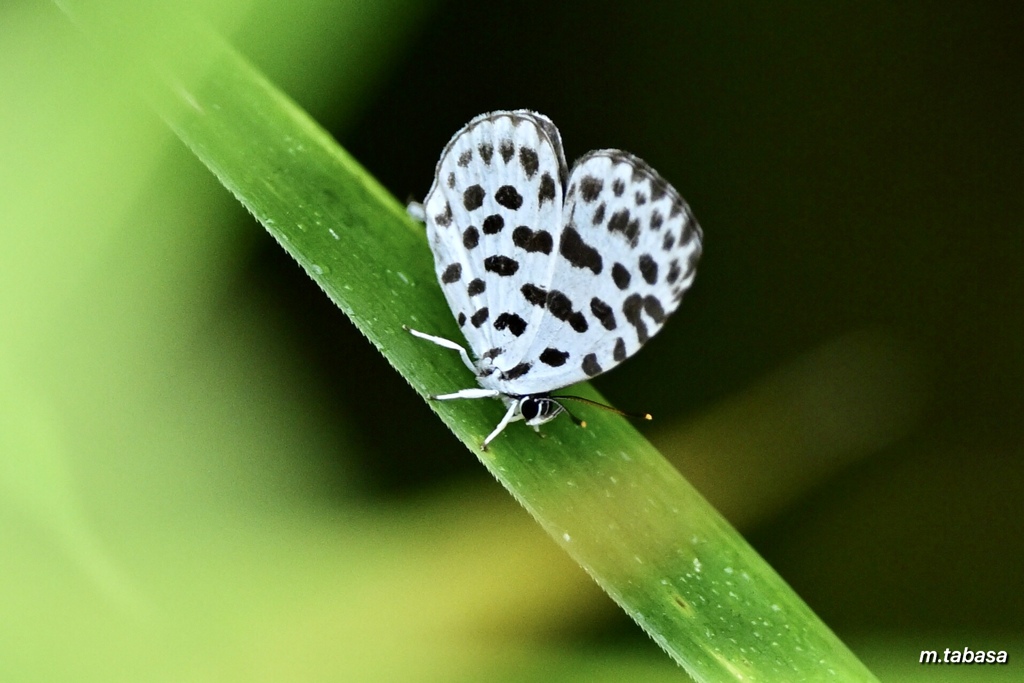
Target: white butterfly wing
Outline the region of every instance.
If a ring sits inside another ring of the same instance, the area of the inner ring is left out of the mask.
[[[558,245],[566,167],[558,132],[546,116],[522,110],[478,115],[452,138],[438,162],[434,183],[424,202],[428,238],[441,288],[477,362],[480,384],[510,392],[509,385],[531,369],[525,359],[536,330],[545,316],[544,310],[531,303],[531,290],[523,285],[532,282],[547,283],[552,277]]]
[[[542,393],[593,377],[614,367],[633,354],[661,329],[668,316],[678,308],[684,294],[692,283],[702,247],[702,231],[686,204],[674,189],[643,161],[619,150],[602,150],[589,153],[578,161],[570,174],[550,276],[545,280],[523,280],[523,286],[537,287],[530,299],[543,315],[531,317],[539,323],[531,330],[530,343],[516,367],[529,367],[501,385],[503,391],[516,394]]]

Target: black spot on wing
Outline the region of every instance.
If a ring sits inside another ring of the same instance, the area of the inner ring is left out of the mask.
[[[555,197],[555,184],[553,179],[549,173],[545,172],[541,178],[538,194],[538,204],[542,206],[545,201],[553,201]]]
[[[688,276],[695,271],[700,258],[702,252],[699,247],[692,252],[688,258],[687,263],[687,268],[686,275]]]
[[[450,204],[446,202],[444,211],[436,215],[434,219],[437,224],[442,227],[447,227],[452,223],[453,217]]]
[[[473,154],[471,149],[465,151],[461,153],[458,159],[457,165],[464,168],[468,166],[472,159]]]
[[[670,251],[674,247],[675,243],[675,236],[672,232],[667,232],[664,238],[662,246],[663,250]]]
[[[455,185],[455,181],[456,181],[454,172],[449,172],[447,179],[447,185],[449,189],[453,189]]]
[[[623,339],[621,337],[616,340],[613,352],[614,361],[621,362],[626,359],[627,355],[625,344]]]
[[[528,323],[517,314],[505,312],[499,315],[495,320],[493,324],[494,328],[500,331],[507,329],[517,337],[522,335],[525,331]]]
[[[667,184],[662,179],[651,177],[651,201],[657,201],[664,197],[667,192]]]
[[[641,192],[637,191],[634,196],[635,204],[639,206],[646,204],[647,200],[647,196]]]
[[[641,296],[636,293],[627,297],[623,304],[623,312],[627,320],[636,330],[639,343],[643,344],[647,342],[649,338],[649,334],[645,322],[642,317],[643,305],[643,300]]]
[[[584,357],[581,365],[582,369],[588,376],[592,377],[601,373],[602,369],[599,363],[598,363],[596,354],[590,353]]]
[[[528,226],[519,226],[514,230],[512,235],[514,244],[528,252],[540,252],[546,254],[550,254],[553,247],[553,238],[549,232],[542,230],[533,231]]]
[[[545,364],[552,367],[559,367],[565,364],[565,363],[569,357],[569,352],[559,350],[554,348],[548,347],[539,355],[539,360]]]
[[[480,153],[482,159],[486,165],[490,165],[493,154],[493,146],[489,143],[481,143],[478,148],[478,152]]]
[[[471,296],[475,296],[483,293],[486,289],[486,284],[481,278],[477,278],[472,280],[467,287],[467,293]]]
[[[616,320],[612,309],[607,303],[596,297],[591,299],[591,312],[601,323],[607,330],[614,330],[616,327]]]
[[[547,297],[547,305],[552,314],[560,320],[565,321],[573,314],[573,308],[571,300],[564,294],[557,290],[552,290]]]
[[[500,347],[493,347],[481,355],[481,358],[493,360],[494,359],[501,355],[505,351]]]
[[[670,264],[670,267],[666,279],[670,283],[675,283],[679,278],[681,274],[681,269],[678,260],[674,259]]]
[[[631,219],[631,215],[628,209],[620,209],[609,218],[608,225],[608,230],[612,232],[621,232],[629,241],[631,245],[635,247],[638,241],[639,223],[637,219]]]
[[[524,297],[530,304],[543,307],[546,306],[548,295],[546,290],[533,284],[527,283],[522,286],[520,290]]]
[[[441,278],[442,284],[450,284],[458,281],[461,276],[461,264],[457,263],[453,263],[446,267],[442,274]]]
[[[470,320],[474,327],[479,328],[488,318],[489,314],[489,310],[486,306],[477,311],[471,316]]]
[[[502,206],[511,210],[518,210],[523,202],[523,197],[512,185],[502,185],[495,194],[495,200]]]
[[[674,218],[681,214],[685,209],[685,205],[680,197],[675,197],[672,204],[669,216],[669,218]]]
[[[602,257],[596,249],[584,242],[578,231],[570,224],[564,229],[560,241],[560,254],[568,260],[570,264],[576,268],[588,268],[596,275],[602,271],[603,265]]]
[[[507,371],[502,373],[501,376],[502,380],[514,380],[519,378],[526,374],[532,368],[532,363],[524,362],[519,364]]]
[[[468,250],[475,248],[479,242],[479,232],[475,226],[470,226],[463,232],[463,241],[464,247]]]
[[[539,167],[539,159],[536,151],[527,147],[521,147],[519,153],[519,159],[528,180],[533,178]]]
[[[479,184],[475,184],[467,188],[463,193],[463,203],[466,210],[471,211],[475,210],[481,206],[486,195],[485,190]]]
[[[652,295],[644,296],[644,310],[650,318],[660,325],[664,323],[666,318],[666,315],[659,299]]]
[[[588,324],[585,318],[581,312],[574,310],[572,302],[565,294],[557,290],[553,290],[548,294],[547,301],[547,306],[549,311],[558,319],[569,323],[573,330],[579,333],[587,332]]]
[[[600,225],[605,219],[606,205],[603,201],[595,211],[592,222],[594,226]]]
[[[500,276],[512,276],[519,270],[519,263],[515,260],[503,255],[496,255],[484,258],[484,265],[486,270],[495,273]]]
[[[686,221],[684,222],[681,237],[681,243],[688,243],[693,239],[695,235],[699,234],[699,227],[695,219],[689,214]]]
[[[647,283],[652,285],[657,282],[657,278],[658,266],[656,262],[650,254],[644,254],[639,259],[639,267],[642,277]]]
[[[614,263],[612,270],[612,278],[616,285],[620,290],[624,290],[629,286],[631,279],[630,272],[620,263]]]
[[[625,184],[623,180],[616,178],[612,184],[612,191],[616,197],[621,197],[625,190]]]
[[[640,227],[638,218],[634,218],[627,226],[625,232],[626,237],[629,239],[631,247],[636,247],[639,240],[639,231]]]
[[[515,152],[515,147],[511,140],[507,139],[501,142],[499,146],[499,152],[506,164],[511,160]]]
[[[650,223],[650,228],[655,231],[659,230],[663,224],[664,219],[661,213],[655,209],[651,214]]]
[[[492,214],[485,219],[483,225],[483,231],[485,234],[492,235],[501,231],[504,226],[504,220],[502,216],[498,214]]]
[[[580,182],[579,189],[581,198],[588,203],[596,200],[603,188],[603,182],[599,179],[593,176],[585,176]]]

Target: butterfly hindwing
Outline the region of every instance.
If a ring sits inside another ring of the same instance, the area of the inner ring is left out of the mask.
[[[686,290],[692,283],[701,251],[702,233],[688,206],[670,185],[640,159],[619,150],[602,150],[589,153],[578,161],[570,175],[561,218],[561,228],[553,270],[544,290],[544,313],[523,359],[534,364],[529,373],[508,383],[505,390],[519,394],[545,392],[593,377],[623,362],[660,330],[668,316],[677,309]]]

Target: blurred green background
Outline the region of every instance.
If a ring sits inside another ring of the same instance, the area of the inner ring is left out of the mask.
[[[1021,680],[1024,612],[1024,347],[1024,126],[1024,14],[1004,3],[706,3],[522,2],[196,2],[188,4],[303,106],[399,199],[423,198],[443,144],[470,117],[492,109],[529,107],[548,114],[560,128],[570,160],[593,148],[619,147],[645,158],[685,195],[705,229],[705,254],[696,284],[673,322],[632,361],[595,383],[618,406],[656,415],[644,431],[883,680]],[[687,679],[527,517],[318,289],[143,103],[96,59],[93,46],[52,3],[17,0],[0,7],[0,615],[0,676],[5,680],[619,681]],[[919,667],[920,649],[1010,650],[1006,667]]]

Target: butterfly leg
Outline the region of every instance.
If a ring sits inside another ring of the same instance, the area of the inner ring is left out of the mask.
[[[492,398],[500,396],[501,392],[493,389],[473,388],[468,388],[451,394],[433,395],[430,398],[434,400],[473,399],[482,398]]]
[[[462,360],[467,367],[476,375],[478,370],[469,357],[464,347],[450,340],[421,332],[403,325],[403,328],[415,337],[429,341],[435,344],[449,349],[458,351]]]
[[[522,414],[518,412],[519,404],[517,401],[513,401],[502,419],[495,428],[486,438],[482,444],[481,450],[486,451],[489,444],[492,440],[498,436],[509,423],[523,418]]]

